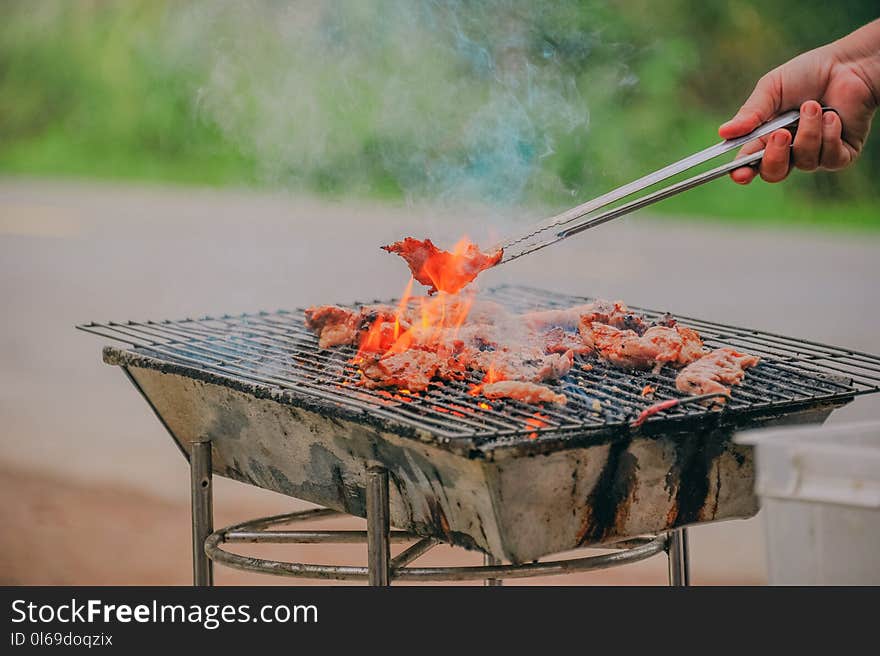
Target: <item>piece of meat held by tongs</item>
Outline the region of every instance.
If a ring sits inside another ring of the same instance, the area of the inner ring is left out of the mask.
[[[508,262],[563,240],[569,237],[710,181],[717,179],[738,168],[745,166],[756,166],[763,157],[764,150],[739,158],[694,176],[617,205],[614,204],[664,181],[782,128],[787,128],[794,133],[799,117],[799,111],[793,110],[780,115],[748,134],[737,138],[723,141],[582,204],[534,225],[528,229],[501,242],[489,251],[493,253],[501,251],[502,255],[497,264]],[[825,106],[822,111],[836,111]]]

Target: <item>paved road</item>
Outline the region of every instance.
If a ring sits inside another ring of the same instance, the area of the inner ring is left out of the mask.
[[[3,310],[0,331],[0,461],[10,466],[61,474],[68,480],[119,484],[176,501],[186,495],[184,464],[146,407],[117,370],[100,363],[101,340],[73,330],[74,323],[94,319],[156,318],[301,306],[308,303],[388,297],[399,293],[407,280],[401,263],[377,250],[377,245],[407,234],[426,234],[448,243],[465,232],[484,242],[512,228],[511,220],[483,211],[328,202],[286,195],[28,182],[0,180],[0,298]],[[484,275],[483,287],[508,282],[625,299],[630,302],[814,339],[880,353],[879,237],[720,227],[692,222],[680,223],[641,216],[629,217]],[[694,531],[696,567],[762,569],[760,521],[725,523]],[[880,398],[863,398],[834,415],[832,422],[880,417]],[[233,483],[218,485],[218,494],[239,497],[243,491]]]

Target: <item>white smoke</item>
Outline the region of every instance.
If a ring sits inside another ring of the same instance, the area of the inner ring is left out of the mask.
[[[170,45],[166,56],[199,70],[202,83],[197,92],[197,111],[258,164],[263,178],[278,185],[301,185],[334,191],[404,193],[409,199],[428,198],[515,203],[534,188],[570,196],[553,170],[560,142],[584,136],[590,122],[586,94],[567,61],[590,57],[599,40],[596,32],[580,28],[550,3],[509,0],[357,0],[278,2],[244,2],[227,0],[170,5],[167,27]]]

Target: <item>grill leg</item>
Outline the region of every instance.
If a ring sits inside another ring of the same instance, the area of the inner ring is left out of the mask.
[[[690,571],[687,529],[681,528],[669,532],[667,540],[667,550],[669,566],[669,585],[675,587],[690,586]]]
[[[367,522],[368,570],[369,586],[390,586],[390,533],[389,484],[388,471],[382,467],[370,467],[367,471],[366,502]]]
[[[501,560],[497,559],[489,554],[484,554],[483,561],[484,565],[489,566],[501,565]],[[488,587],[501,587],[503,584],[503,580],[495,578],[486,578],[483,584]]]
[[[211,441],[206,441],[191,442],[191,454],[190,458],[191,476],[193,571],[193,586],[213,586],[213,564],[204,551],[205,540],[213,531],[212,470]]]

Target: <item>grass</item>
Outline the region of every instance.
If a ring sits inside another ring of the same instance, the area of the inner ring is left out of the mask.
[[[67,131],[49,130],[34,138],[0,149],[0,170],[4,175],[156,183],[217,187],[266,186],[256,174],[253,162],[220,142],[218,146],[190,149],[181,155],[144,150],[133,151],[120,143],[71,139]],[[870,199],[847,200],[821,199],[813,200],[785,184],[770,185],[758,180],[744,187],[722,179],[661,202],[647,210],[656,215],[720,221],[733,224],[778,226],[791,225],[829,230],[880,231],[880,214],[877,203]],[[360,189],[359,195],[380,199],[400,200],[400,189],[391,181],[386,179]],[[316,172],[313,178],[303,185],[304,190],[328,197],[339,197],[341,180],[322,180]],[[793,177],[807,174],[793,172]],[[586,197],[571,202],[582,202]]]
[[[418,58],[401,62],[392,40],[374,52],[366,38],[362,62],[347,60],[341,72],[369,71],[370,80],[354,75],[340,87],[337,70],[323,60],[310,80],[308,67],[287,62],[289,43],[272,42],[268,31],[254,70],[271,72],[277,76],[279,102],[287,102],[283,80],[291,69],[304,78],[306,95],[318,106],[309,124],[286,117],[273,132],[256,133],[263,145],[242,138],[262,122],[259,81],[246,75],[234,82],[232,98],[244,107],[233,116],[199,104],[199,94],[211,76],[210,48],[170,38],[180,16],[168,11],[179,4],[138,0],[122,3],[9,2],[0,7],[0,175],[63,177],[219,186],[293,187],[329,196],[354,195],[397,200],[409,189],[407,176],[418,175],[421,164],[452,161],[465,176],[485,176],[496,199],[507,200],[505,175],[493,177],[491,156],[473,158],[473,143],[460,142],[463,123],[493,91],[491,78],[443,58],[442,42],[437,41]],[[552,157],[535,160],[535,144],[489,135],[488,148],[517,142],[516,155],[537,163],[521,201],[558,207],[574,205],[712,143],[723,113],[694,77],[712,57],[743,61],[744,47],[756,67],[777,54],[770,52],[757,57],[755,49],[772,47],[772,42],[745,43],[725,26],[723,3],[710,9],[704,19],[733,35],[716,49],[716,37],[695,32],[657,40],[654,31],[673,30],[679,19],[656,25],[649,14],[603,11],[601,0],[571,0],[585,6],[574,13],[589,35],[591,10],[613,25],[613,38],[643,45],[622,50],[598,42],[588,57],[579,50],[581,31],[555,42],[560,53],[571,52],[562,69],[577,85],[579,95],[566,99],[575,110],[581,102],[590,109],[590,126],[567,132],[557,124],[548,126],[555,147]],[[721,180],[657,204],[652,213],[715,219],[744,224],[787,224],[851,230],[880,230],[880,189],[875,181],[880,170],[880,144],[870,144],[873,150],[851,171],[841,174],[804,175],[796,172],[782,185],[770,185],[757,181],[745,188]],[[384,98],[374,81],[401,75],[402,87],[414,96],[412,111],[389,123],[378,123]],[[635,86],[620,85],[620,59],[625,55]],[[317,147],[310,135],[312,127],[329,135],[326,148]],[[445,90],[451,77],[460,93],[450,100],[433,89]],[[562,30],[547,10],[548,32]],[[670,11],[688,12],[688,2],[670,4]],[[452,178],[451,193],[471,181]],[[546,117],[539,113],[529,119],[539,123]]]
[[[64,130],[50,130],[30,140],[13,144],[0,152],[0,171],[9,175],[48,177],[84,178],[125,181],[145,181],[189,185],[204,185],[216,187],[254,183],[254,164],[232,150],[217,149],[213,151],[193,152],[172,156],[149,151],[133,153],[130,149],[111,143],[99,143],[72,139]]]
[[[754,226],[780,226],[789,225],[814,229],[865,232],[880,231],[880,213],[876,202],[871,200],[842,201],[838,200],[827,200],[811,202],[797,195],[785,192],[784,185],[769,185],[757,180],[745,188],[728,181],[718,181],[710,184],[721,185],[721,189],[712,191],[696,189],[665,201],[650,210],[656,214],[705,220],[711,219],[734,224]]]

